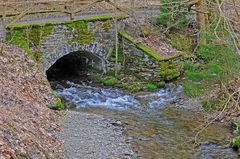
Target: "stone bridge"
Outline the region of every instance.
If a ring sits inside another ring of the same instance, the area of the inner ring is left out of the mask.
[[[114,55],[115,47],[115,27],[114,20],[112,15],[101,15],[103,16],[83,17],[72,20],[63,20],[42,22],[23,24],[15,24],[11,25],[7,28],[6,39],[9,42],[18,45],[23,48],[28,55],[39,65],[40,69],[45,72],[59,60],[69,54],[74,54],[72,60],[79,60],[86,65],[91,67],[96,70],[105,72],[110,68],[114,68],[115,62],[112,57]],[[136,44],[132,38],[124,32],[126,26],[121,24],[121,20],[128,18],[128,16],[118,16],[119,26],[119,46],[121,55],[125,57],[127,56],[128,63],[136,66],[140,68],[144,68],[148,69],[159,68],[159,61],[166,59],[160,57],[145,46],[138,43]]]
[[[72,20],[68,20],[56,22],[52,22],[29,24],[22,24],[12,25],[8,30],[6,37],[9,42],[19,45],[38,63],[40,67],[44,72],[50,68],[55,62],[67,54],[75,52],[79,52],[79,56],[87,62],[85,63],[90,65],[94,68],[98,70],[106,71],[107,65],[107,58],[113,51],[115,43],[115,34],[114,23],[112,17],[108,16],[102,16],[100,17],[96,17],[84,18]],[[83,53],[85,52],[89,54]]]

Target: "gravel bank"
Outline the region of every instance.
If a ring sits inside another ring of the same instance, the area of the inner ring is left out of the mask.
[[[63,128],[60,134],[60,138],[64,141],[65,154],[64,158],[67,159],[134,159],[134,153],[130,146],[126,143],[125,138],[123,134],[123,130],[122,123],[113,119],[108,119],[103,117],[103,116],[91,114],[80,112],[69,111],[67,115],[62,119],[61,124]]]

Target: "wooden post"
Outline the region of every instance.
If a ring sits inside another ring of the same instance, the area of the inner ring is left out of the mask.
[[[70,11],[71,9],[70,13],[71,11],[70,18],[72,21],[74,19],[74,15],[75,9],[74,10],[75,6],[75,0],[71,0],[73,1],[70,1],[71,3],[70,7],[71,5]]]
[[[117,76],[118,72],[118,31],[117,16],[117,9],[118,8],[114,7],[115,13],[114,19],[115,29],[115,76]],[[114,0],[115,5],[116,7],[116,0]]]

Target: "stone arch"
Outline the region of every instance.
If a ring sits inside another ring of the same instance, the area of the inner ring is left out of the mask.
[[[92,43],[85,45],[80,45],[79,43],[75,43],[75,42],[70,45],[68,44],[64,44],[56,48],[54,52],[52,53],[44,53],[40,60],[39,61],[40,68],[45,72],[60,59],[69,54],[75,53],[76,55],[79,54],[79,57],[85,58],[87,61],[85,62],[92,66],[94,69],[102,72],[106,72],[107,68],[106,52],[105,51],[101,46],[96,43]]]

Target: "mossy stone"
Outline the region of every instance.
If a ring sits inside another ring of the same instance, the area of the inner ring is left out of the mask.
[[[170,81],[179,77],[181,74],[179,70],[177,70],[177,68],[175,64],[168,62],[160,62],[160,68],[161,70],[159,74],[160,78],[161,78],[165,81]]]
[[[163,81],[159,82],[158,81],[157,86],[158,88],[162,88],[166,86],[166,83]]]
[[[108,86],[114,86],[118,84],[119,82],[119,80],[113,77],[108,77],[102,80],[103,85]]]
[[[88,27],[87,22],[83,21],[78,21],[64,25],[73,33],[74,36],[71,42],[78,42],[80,44],[87,44],[91,43],[91,42],[93,39],[93,34],[88,31]]]
[[[102,25],[104,29],[105,32],[109,32],[110,30],[110,23],[107,21],[106,21],[102,23]]]

